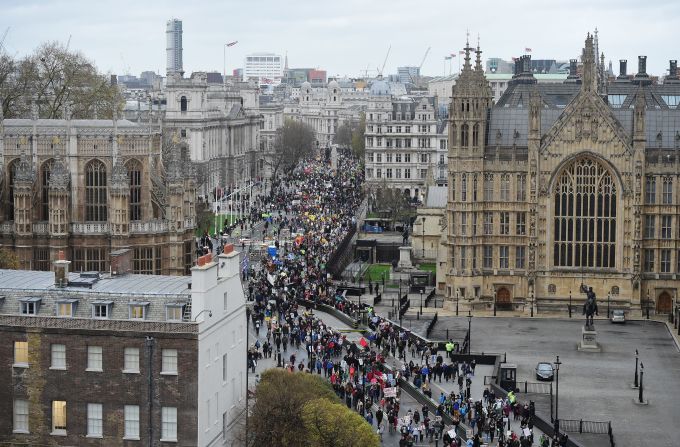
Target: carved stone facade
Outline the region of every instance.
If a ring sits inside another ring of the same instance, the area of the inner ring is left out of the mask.
[[[74,271],[109,271],[109,254],[116,249],[131,248],[135,273],[181,275],[188,274],[193,259],[195,218],[194,200],[195,190],[193,175],[188,164],[177,159],[181,177],[170,185],[165,171],[170,169],[170,161],[162,159],[161,136],[157,129],[124,120],[70,120],[67,111],[65,120],[22,119],[0,120],[0,247],[12,249],[17,255],[22,269],[49,270],[58,252],[63,250],[73,262]],[[168,210],[175,201],[180,204],[171,223]]]
[[[652,85],[641,58],[638,74],[606,82],[599,78],[592,37],[588,35],[582,57],[583,71],[581,78],[571,76],[562,84],[538,84],[522,59],[511,85],[497,104],[491,105],[491,94],[480,63],[481,50],[477,49],[477,66],[473,69],[470,62],[471,47],[466,48],[465,65],[453,91],[450,118],[448,226],[447,224],[446,295],[450,302],[481,309],[499,308],[565,312],[569,304],[583,303],[581,285],[592,286],[602,304],[609,297],[613,307],[635,310],[667,312],[677,292],[680,269],[679,198],[680,148],[680,82],[674,72],[661,84]]]

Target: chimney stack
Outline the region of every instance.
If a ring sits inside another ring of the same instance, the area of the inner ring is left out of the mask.
[[[620,65],[620,72],[618,78],[619,79],[626,79],[628,78],[627,73],[627,61],[626,59],[622,59],[619,61]]]
[[[514,62],[514,74],[515,78],[517,75],[518,77],[521,72],[522,62],[522,58],[520,57],[521,58],[516,58]]]
[[[577,59],[570,59],[569,70],[569,74],[567,78],[566,83],[580,83],[580,80],[578,74],[577,63]]]
[[[646,69],[646,60],[647,56],[638,56],[638,71],[637,75],[638,77],[647,76]]]
[[[55,286],[61,288],[68,286],[68,282],[69,266],[71,262],[66,260],[64,251],[58,251],[58,259],[54,261],[55,279]]]
[[[634,78],[634,82],[640,85],[647,85],[651,84],[651,80],[646,72],[646,62],[647,56],[638,56],[638,72]]]
[[[667,78],[667,79],[678,80],[677,65],[677,60],[670,60],[669,63],[669,74]]]

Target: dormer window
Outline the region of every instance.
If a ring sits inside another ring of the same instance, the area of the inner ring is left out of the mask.
[[[29,298],[20,298],[20,310],[22,315],[37,315],[39,311],[39,307],[41,303],[42,299],[35,297]]]
[[[96,319],[109,319],[111,316],[111,308],[113,304],[113,301],[96,301],[92,303],[92,317]]]
[[[129,319],[136,320],[145,320],[146,318],[147,310],[150,303],[148,302],[129,302]]]
[[[182,321],[183,317],[184,303],[171,303],[166,305],[166,321]]]
[[[73,299],[65,299],[63,300],[57,300],[56,305],[56,316],[61,317],[73,317],[75,313],[75,309],[79,300]]]

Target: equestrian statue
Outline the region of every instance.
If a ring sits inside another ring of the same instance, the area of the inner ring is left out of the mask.
[[[596,295],[591,287],[586,287],[583,283],[581,286],[581,291],[586,294],[586,300],[583,306],[583,313],[586,317],[586,321],[585,326],[587,330],[592,330],[594,326],[593,318],[594,320],[594,315],[598,315],[598,309],[596,299]]]

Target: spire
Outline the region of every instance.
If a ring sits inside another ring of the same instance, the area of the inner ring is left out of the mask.
[[[582,89],[585,91],[597,91],[597,76],[596,57],[593,44],[593,36],[588,33],[582,55],[583,70],[582,79]]]
[[[63,161],[59,155],[55,161],[50,172],[49,181],[49,188],[54,190],[69,191],[70,175]]]
[[[465,51],[464,63],[462,71],[465,72],[469,72],[471,69],[470,58],[470,53],[472,49],[470,46],[469,41],[469,30],[467,33],[466,41],[466,45],[464,49]]]
[[[24,182],[33,183],[36,177],[36,173],[32,165],[29,160],[25,150],[22,146],[22,149],[20,159],[17,165],[14,178],[16,182]]]
[[[475,70],[478,72],[482,72],[483,70],[482,64],[481,57],[482,52],[480,48],[479,38],[479,34],[478,36],[477,41],[477,47],[475,52],[476,54],[476,63]]]
[[[284,70],[287,71],[289,70],[288,58],[288,54],[286,50],[285,59]]]

